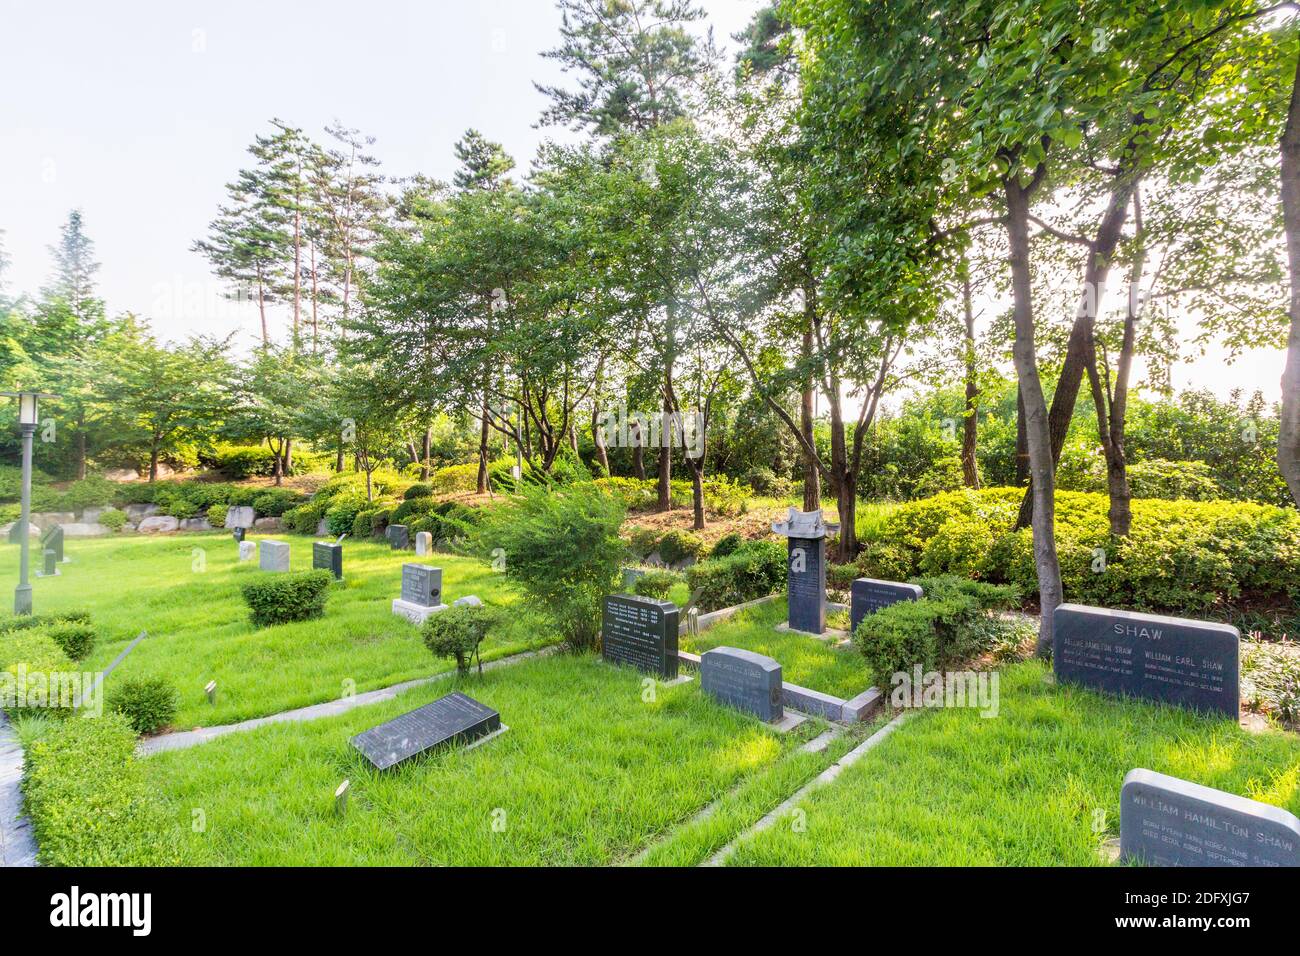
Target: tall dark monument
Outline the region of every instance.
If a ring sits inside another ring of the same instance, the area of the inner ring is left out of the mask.
[[[774,523],[772,527],[774,532],[788,539],[787,589],[788,593],[788,625],[789,629],[818,634],[826,632],[826,580],[825,539],[827,534],[838,530],[838,524],[828,525],[823,519],[822,512],[801,512],[792,506],[785,521]]]

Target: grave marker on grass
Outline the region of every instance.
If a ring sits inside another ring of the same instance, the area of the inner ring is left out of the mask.
[[[374,767],[382,771],[444,744],[469,742],[502,729],[499,713],[462,693],[454,692],[433,702],[369,730],[351,739],[352,745],[366,757]]]
[[[920,599],[923,595],[923,589],[918,585],[859,577],[851,583],[851,632],[855,631],[863,618],[883,608],[902,601]]]
[[[409,535],[407,526],[399,524],[388,526],[385,533],[392,550],[405,550],[409,544]]]
[[[1125,776],[1121,791],[1121,857],[1126,860],[1164,866],[1243,866],[1300,867],[1300,819],[1281,808],[1145,769],[1134,769]]]
[[[423,531],[415,533],[415,552],[417,556],[426,556],[431,553],[433,541],[431,533]]]
[[[630,665],[666,680],[676,679],[678,675],[678,657],[679,609],[671,602],[637,595],[620,594],[606,596],[602,620],[602,657],[612,663]]]
[[[343,556],[341,544],[321,542],[313,542],[313,568],[326,570],[330,571],[336,580],[342,580],[343,574]]]
[[[265,571],[286,572],[290,570],[290,547],[289,543],[267,540],[263,540],[258,543],[260,560],[260,569]]]
[[[55,563],[68,563],[64,553],[64,530],[62,526],[57,524],[52,526],[43,533],[40,540],[43,549],[55,551]]]
[[[393,600],[391,608],[392,613],[405,617],[414,623],[421,624],[433,614],[443,610],[448,606],[441,599],[442,569],[420,563],[405,563],[403,567],[401,591],[401,597]]]
[[[701,685],[704,691],[723,703],[754,714],[764,721],[775,722],[784,718],[782,666],[774,659],[747,650],[724,646],[707,651],[700,658]]]
[[[826,575],[825,546],[826,535],[838,529],[838,525],[825,523],[821,511],[805,512],[790,506],[787,519],[772,525],[773,532],[788,538],[787,588],[788,596],[788,628],[818,635],[825,632],[826,603],[825,590]]]
[[[1076,684],[1108,692],[1168,703],[1238,719],[1239,713],[1239,669],[1240,635],[1237,628],[1224,624],[1068,604],[1059,605],[1054,612],[1053,667],[1057,682]]]
[[[241,541],[239,544],[239,558],[241,562],[251,560],[256,552],[257,547],[255,543],[250,541]]]
[[[57,567],[56,558],[56,552],[50,548],[43,551],[43,569],[37,573],[37,577],[46,577],[59,576],[60,572]]]

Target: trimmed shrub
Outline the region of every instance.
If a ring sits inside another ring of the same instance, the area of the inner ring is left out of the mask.
[[[617,534],[625,514],[621,500],[590,482],[562,488],[527,486],[506,504],[489,510],[476,537],[480,551],[485,554],[499,547],[505,555],[505,578],[528,595],[536,606],[549,616],[571,647],[584,650],[597,646],[603,599],[615,590],[626,550]]]
[[[260,578],[243,586],[243,596],[250,609],[252,623],[258,627],[316,618],[323,616],[329,586],[332,580],[331,573],[323,568],[311,571],[289,574],[279,573]]]
[[[43,629],[49,625],[70,622],[89,623],[92,615],[86,610],[74,610],[54,614],[11,616],[0,619],[0,634],[33,629]]]
[[[325,502],[311,502],[291,509],[282,516],[286,527],[292,532],[309,535],[315,534],[319,522],[324,512]]]
[[[411,501],[417,499],[431,497],[433,494],[433,488],[428,484],[417,483],[407,488],[403,495],[404,500]]]
[[[431,477],[427,485],[431,494],[444,495],[477,491],[478,462],[450,466],[437,470]],[[507,475],[512,462],[505,465]]]
[[[273,489],[260,494],[253,500],[252,505],[258,515],[269,517],[281,517],[302,500],[302,496],[297,492],[287,489]]]
[[[65,688],[62,684],[51,686],[51,675],[76,673],[76,666],[53,638],[43,630],[24,629],[5,637],[0,646],[0,666],[6,673],[6,678],[0,682],[0,703],[12,716],[43,715],[63,716],[70,712],[75,688]],[[17,706],[21,700],[27,706]]]
[[[435,511],[439,507],[439,503],[431,497],[425,496],[418,496],[413,499],[406,499],[393,509],[390,518],[390,523],[409,523],[408,519],[428,514]]]
[[[659,558],[667,564],[672,565],[689,558],[698,559],[704,552],[704,543],[698,535],[692,532],[674,530],[667,533],[659,542]]]
[[[325,515],[330,534],[336,536],[346,533],[353,533],[356,517],[369,505],[364,497],[351,494],[344,494],[331,499]],[[370,532],[367,524],[366,535]]]
[[[698,595],[698,605],[703,612],[736,605],[781,591],[785,587],[787,550],[781,543],[765,540],[748,542],[728,557],[701,562],[687,569],[686,578],[692,593]]]
[[[494,622],[494,615],[487,608],[480,606],[454,605],[434,615],[425,621],[422,632],[425,645],[435,656],[454,658],[459,674],[468,674],[472,658],[478,657],[480,673],[482,666],[479,650],[481,643]]]
[[[711,558],[718,558],[725,557],[733,553],[743,546],[745,540],[738,533],[729,533],[718,540],[710,553]]]
[[[100,513],[99,519],[99,523],[113,532],[120,532],[126,523],[127,517],[124,512],[115,508],[108,508]]]
[[[639,558],[643,559],[658,549],[660,540],[660,535],[652,529],[641,527],[632,527],[630,534],[629,545],[631,552]]]
[[[23,792],[43,866],[173,866],[196,862],[177,819],[167,811],[159,795],[151,790],[135,755],[136,735],[128,720],[120,714],[105,714],[101,718],[68,720],[51,729],[26,751]]]
[[[60,621],[45,627],[44,632],[59,645],[67,656],[74,661],[79,661],[87,657],[95,645],[97,636],[94,628],[88,623],[77,621]]]
[[[174,687],[164,677],[147,678],[125,678],[115,685],[109,697],[109,709],[124,716],[138,734],[151,734],[171,724],[175,717],[178,705],[178,694]]]
[[[274,472],[276,455],[266,445],[246,446],[225,445],[219,447],[217,453],[210,458],[212,465],[230,479],[241,480],[251,477],[270,477]]]
[[[855,564],[836,564],[828,563],[826,574],[826,585],[828,590],[843,591],[849,591],[854,580],[861,576]]]
[[[665,571],[651,571],[637,578],[633,586],[634,594],[664,600],[675,585],[684,579],[680,575]]]

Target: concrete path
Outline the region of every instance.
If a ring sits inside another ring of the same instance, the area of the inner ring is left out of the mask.
[[[232,733],[237,733],[276,723],[304,722],[345,713],[355,708],[392,699],[409,689],[449,678],[455,674],[454,670],[424,678],[416,679],[361,694],[236,723],[167,734],[143,740],[137,747],[137,753],[142,756],[168,751],[186,749]],[[562,645],[513,655],[485,663],[483,667],[484,671],[555,653],[561,649]]]
[[[0,710],[0,867],[23,867],[36,865],[36,847],[28,819],[22,815],[22,800],[20,786],[23,769],[23,751],[4,713]]]
[[[762,818],[751,828],[743,832],[702,865],[707,866],[722,866],[739,843],[764,830],[768,829],[790,813],[805,796],[815,789],[833,781],[849,766],[858,761],[900,726],[905,720],[914,715],[916,711],[904,711],[867,739],[833,764]]]

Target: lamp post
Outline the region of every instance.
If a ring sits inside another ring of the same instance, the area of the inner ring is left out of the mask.
[[[19,402],[19,424],[22,443],[22,473],[21,512],[18,524],[20,551],[20,581],[15,590],[14,611],[16,615],[32,614],[32,590],[29,580],[29,543],[33,441],[39,419],[39,400],[43,398],[54,398],[58,396],[42,393],[21,391],[0,393],[0,396],[17,398]]]

